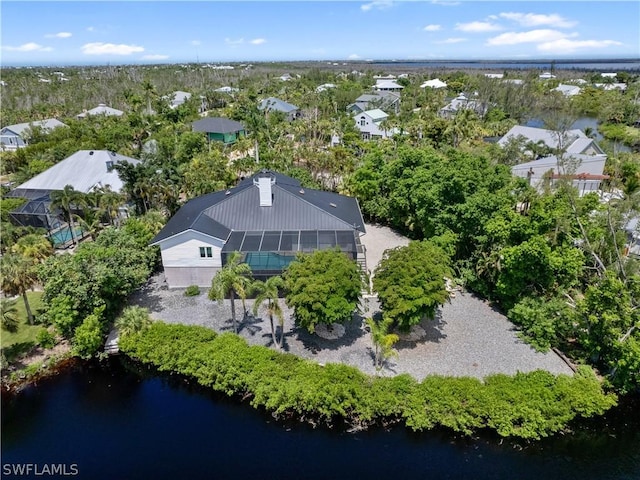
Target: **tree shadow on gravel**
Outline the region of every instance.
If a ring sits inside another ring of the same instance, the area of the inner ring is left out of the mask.
[[[420,345],[428,343],[438,343],[447,338],[447,335],[442,332],[447,323],[443,318],[442,310],[438,309],[433,320],[426,319],[422,320],[417,326],[424,331],[424,335],[415,340],[400,339],[394,347],[399,350],[413,349]]]
[[[321,337],[316,334],[310,334],[306,329],[295,325],[291,331],[291,335],[295,335],[296,339],[302,343],[304,349],[316,354],[322,350],[337,350],[354,344],[364,333],[362,326],[363,324],[363,317],[356,313],[353,316],[351,321],[343,323],[345,330],[345,334],[340,338],[333,340],[328,340]],[[285,334],[285,338],[289,335]]]

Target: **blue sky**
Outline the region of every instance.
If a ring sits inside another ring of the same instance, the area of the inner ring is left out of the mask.
[[[166,1],[109,2],[101,1],[35,2],[2,0],[1,5],[0,61],[2,65],[55,65],[254,61],[327,60],[505,59],[640,58],[640,2],[634,1],[495,1],[449,0],[385,1],[364,2],[358,1],[233,1],[170,2]]]

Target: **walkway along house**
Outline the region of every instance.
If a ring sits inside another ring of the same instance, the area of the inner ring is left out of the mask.
[[[149,244],[160,246],[166,281],[170,288],[182,288],[192,285],[209,287],[213,276],[225,265],[229,255],[235,251],[241,252],[244,260],[251,268],[255,278],[264,279],[281,273],[298,253],[338,247],[352,258],[366,271],[365,252],[359,237],[365,233],[364,223],[357,199],[330,192],[302,188],[298,180],[275,172],[263,171],[242,181],[234,188],[207,194],[188,201],[169,221]]]

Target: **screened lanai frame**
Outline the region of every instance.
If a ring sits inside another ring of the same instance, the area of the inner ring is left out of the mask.
[[[310,253],[317,250],[338,248],[355,260],[357,256],[360,240],[357,232],[353,230],[275,230],[273,231],[235,231],[231,233],[221,252],[222,265],[225,265],[230,254],[236,251],[243,253],[243,260],[251,267],[253,276],[257,278],[273,276],[282,272],[299,252]]]

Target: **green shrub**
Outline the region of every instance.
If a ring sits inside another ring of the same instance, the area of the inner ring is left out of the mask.
[[[189,285],[185,290],[184,295],[187,296],[196,296],[200,294],[200,288],[196,285]]]
[[[48,329],[44,328],[39,330],[36,336],[36,340],[37,344],[41,346],[42,348],[49,349],[56,345],[56,341],[55,337]]]
[[[260,346],[248,346],[245,340],[231,333],[218,334],[203,327],[166,324],[156,321],[139,335],[121,337],[120,348],[122,352],[143,362],[154,365],[160,370],[183,374],[214,390],[251,399],[251,406],[268,410],[276,417],[296,417],[314,422],[319,420],[329,424],[345,422],[353,426],[364,427],[373,423],[402,421],[414,431],[443,426],[468,435],[482,428],[491,428],[501,436],[537,439],[561,431],[576,417],[588,417],[601,414],[615,404],[615,396],[605,393],[592,370],[584,366],[572,377],[564,375],[555,376],[544,371],[487,377],[484,382],[476,379],[430,376],[420,383],[406,374],[390,378],[369,377],[353,367],[340,364],[320,365],[308,360]]]
[[[98,351],[102,345],[103,341],[102,326],[99,314],[91,314],[85,318],[81,325],[76,328],[73,340],[73,353],[83,359],[88,359],[94,356]]]

